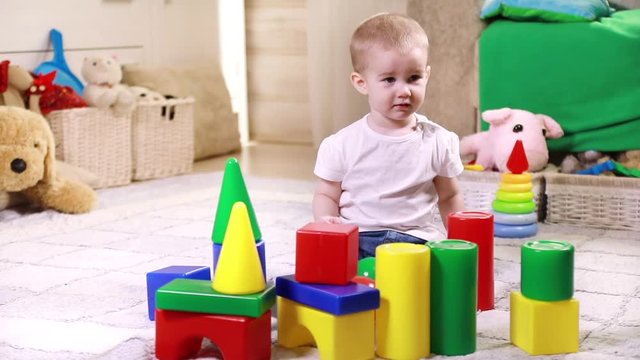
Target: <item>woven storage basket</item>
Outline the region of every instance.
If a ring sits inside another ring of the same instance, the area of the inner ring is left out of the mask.
[[[194,152],[193,114],[194,102],[193,98],[186,98],[144,103],[139,103],[132,115],[132,146],[133,180],[142,180],[170,176],[190,172],[193,164]]]
[[[97,187],[107,187],[127,184],[131,182],[131,118],[127,116],[115,116],[112,111],[88,107],[50,112],[47,117],[56,142],[56,158],[92,172],[98,177]]]
[[[466,209],[470,210],[487,211],[492,211],[492,203],[495,199],[496,193],[501,180],[501,173],[497,172],[483,171],[471,171],[465,170],[458,178]],[[539,173],[534,173],[532,179],[534,198],[537,205],[538,219],[543,221],[544,213],[544,181],[543,176]]]
[[[546,221],[550,223],[563,224],[573,224],[592,227],[627,230],[640,230],[640,179],[599,176],[559,174],[545,174],[547,206],[547,212]]]

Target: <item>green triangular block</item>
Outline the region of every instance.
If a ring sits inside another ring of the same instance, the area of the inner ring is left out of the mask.
[[[212,241],[219,244],[223,243],[224,238],[230,218],[232,208],[235,203],[239,201],[244,203],[247,208],[255,241],[258,242],[262,237],[255,214],[237,159],[233,158],[228,158],[226,165],[220,192],[219,200],[214,223],[212,235]]]

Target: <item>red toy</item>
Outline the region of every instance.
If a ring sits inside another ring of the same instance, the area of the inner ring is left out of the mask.
[[[522,141],[523,140],[517,140],[515,144],[507,162],[507,167],[512,174],[521,174],[526,171],[529,167],[528,159],[527,158]]]
[[[267,311],[261,317],[255,318],[240,316],[217,315],[156,309],[156,357],[161,360],[166,360],[194,358],[201,348],[201,344],[204,337],[209,339],[218,346],[225,360],[269,360],[271,356],[271,311]]]
[[[27,96],[30,109],[37,112],[39,111],[42,115],[46,115],[52,111],[83,107],[87,106],[86,101],[81,97],[70,87],[53,84],[56,74],[55,70],[53,72],[43,75],[34,75],[33,85],[28,89]]]
[[[357,273],[358,262],[359,232],[357,226],[348,224],[309,223],[297,231],[296,244],[296,267],[295,278],[297,282],[342,285],[349,283]]]
[[[494,221],[493,214],[487,212],[471,211],[462,211],[449,214],[448,219],[448,239],[457,239],[469,241],[478,245],[478,286],[477,309],[482,311],[494,309],[495,305],[494,294],[494,268],[493,264],[494,244]]]

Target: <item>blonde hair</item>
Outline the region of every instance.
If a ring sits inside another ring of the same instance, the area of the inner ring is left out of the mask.
[[[384,50],[395,49],[403,51],[418,47],[428,50],[428,38],[423,28],[413,19],[405,15],[397,14],[382,13],[373,16],[363,21],[354,32],[351,39],[350,47],[351,59],[353,68],[356,72],[360,72],[366,68],[366,64],[365,60],[367,51],[374,46],[381,46]]]

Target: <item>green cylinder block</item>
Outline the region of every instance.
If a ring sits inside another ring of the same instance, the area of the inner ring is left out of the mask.
[[[566,242],[543,240],[525,242],[521,249],[521,290],[523,295],[528,298],[541,301],[554,301],[567,300],[573,297],[574,246]]]
[[[476,321],[478,248],[476,244],[461,240],[445,240],[440,242],[431,242],[427,244],[431,249],[431,326],[430,330],[431,350],[434,354],[451,355],[461,355],[473,353],[476,348]]]
[[[375,269],[376,265],[376,261],[375,257],[368,257],[362,259],[358,261],[358,275],[367,277],[375,281],[376,275]]]

